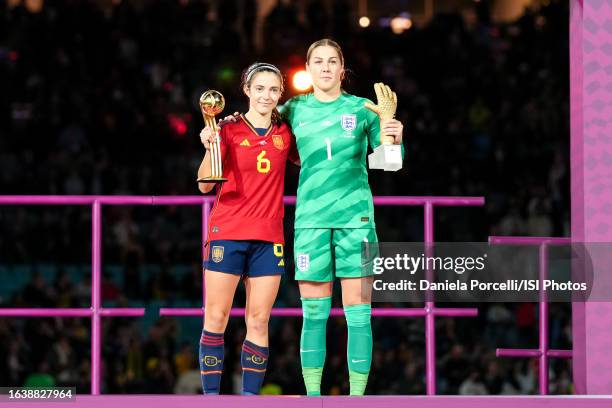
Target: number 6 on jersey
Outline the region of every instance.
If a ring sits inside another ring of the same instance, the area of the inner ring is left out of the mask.
[[[257,168],[258,172],[263,173],[268,173],[270,170],[270,160],[264,157],[267,151],[263,150],[262,151],[257,157]]]

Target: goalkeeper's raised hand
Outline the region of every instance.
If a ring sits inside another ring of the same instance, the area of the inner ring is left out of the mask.
[[[377,99],[377,104],[375,105],[369,102],[365,102],[365,107],[378,115],[380,119],[381,127],[381,144],[402,144],[402,139],[403,127],[402,123],[394,118],[397,107],[397,95],[386,85],[382,83],[376,83],[374,87]]]

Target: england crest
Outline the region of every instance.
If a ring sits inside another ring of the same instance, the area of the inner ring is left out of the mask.
[[[222,261],[223,259],[224,251],[224,247],[222,246],[213,246],[212,249],[212,258],[213,262],[218,263]]]
[[[356,115],[354,114],[343,114],[341,117],[341,123],[342,129],[348,132],[354,130],[356,127]]]
[[[298,254],[297,256],[297,260],[296,264],[299,271],[304,272],[308,270],[309,268],[310,261],[309,256],[309,254]]]

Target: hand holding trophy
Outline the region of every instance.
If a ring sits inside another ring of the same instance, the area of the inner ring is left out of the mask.
[[[369,169],[382,169],[386,171],[396,171],[402,168],[401,146],[394,144],[394,137],[389,135],[385,135],[381,132],[381,145],[376,148],[372,154],[368,155]],[[381,83],[376,83],[374,87],[377,99],[377,106],[366,101],[365,107],[378,115],[381,123],[381,129],[384,122],[394,118],[397,107],[397,96],[388,86]]]
[[[214,131],[214,138],[210,143],[211,165],[211,173],[210,177],[201,178],[197,180],[200,183],[221,183],[227,181],[227,178],[223,178],[220,141],[219,134],[219,130],[214,117],[223,111],[225,104],[224,96],[219,92],[215,90],[208,90],[201,95],[199,102],[204,119],[205,125]]]

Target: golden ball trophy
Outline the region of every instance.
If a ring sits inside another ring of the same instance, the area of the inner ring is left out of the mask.
[[[402,163],[401,146],[394,143],[394,137],[383,134],[381,129],[380,139],[382,144],[376,148],[368,157],[369,169],[382,169],[386,171],[396,171],[402,168]],[[386,85],[382,83],[376,83],[374,87],[377,98],[377,106],[366,101],[365,107],[376,113],[379,116],[381,127],[384,121],[389,120],[394,118],[397,107],[397,95]]]
[[[223,95],[219,92],[215,90],[208,90],[201,95],[199,103],[204,119],[205,125],[212,129],[215,135],[214,139],[210,144],[209,150],[211,155],[211,173],[210,177],[201,178],[197,180],[200,183],[222,183],[228,180],[223,175],[219,129],[215,120],[215,116],[222,112],[225,106],[225,101]]]

